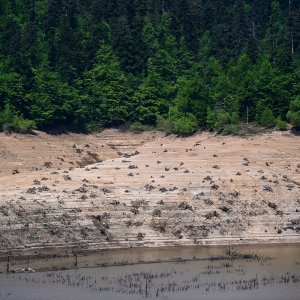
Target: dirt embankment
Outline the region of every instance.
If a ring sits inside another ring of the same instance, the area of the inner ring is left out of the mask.
[[[0,257],[10,253],[17,255],[50,254],[63,254],[81,251],[116,248],[222,244],[270,242],[300,242],[300,138],[290,133],[277,132],[245,138],[215,136],[206,132],[187,138],[168,136],[158,132],[150,132],[141,134],[123,133],[112,129],[93,135],[73,134],[54,136],[39,132],[32,136],[10,135],[0,134]]]

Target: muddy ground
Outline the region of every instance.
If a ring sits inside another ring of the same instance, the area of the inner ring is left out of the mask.
[[[200,133],[186,139],[153,131],[141,134],[125,133],[110,129],[94,135],[66,134],[54,135],[38,132],[34,135],[0,134],[0,256],[48,254],[62,255],[76,251],[90,251],[115,248],[233,244],[244,243],[285,243],[300,242],[300,137],[288,132],[275,132],[246,137],[218,136],[208,133]]]

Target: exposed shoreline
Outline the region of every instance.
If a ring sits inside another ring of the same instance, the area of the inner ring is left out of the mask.
[[[216,136],[209,133],[202,133],[186,138],[167,136],[159,132],[149,132],[141,134],[123,133],[111,129],[98,134],[89,136],[74,134],[52,136],[38,132],[35,136],[7,135],[0,134],[1,155],[0,160],[0,185],[6,188],[0,191],[0,257],[15,256],[31,258],[37,255],[44,257],[71,256],[81,252],[90,253],[115,249],[156,249],[161,248],[245,244],[300,243],[300,138],[289,132],[275,132],[249,137]]]

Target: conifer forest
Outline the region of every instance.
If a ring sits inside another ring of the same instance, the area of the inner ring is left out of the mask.
[[[239,123],[252,122],[265,126],[276,126],[284,129],[288,123],[296,128],[300,126],[300,0],[88,0],[0,0],[0,131],[8,130],[25,133],[34,129],[45,130],[59,127],[82,132],[92,132],[102,128],[134,126],[139,129],[157,126],[168,131],[184,135],[193,133],[200,128],[219,131],[231,132]]]

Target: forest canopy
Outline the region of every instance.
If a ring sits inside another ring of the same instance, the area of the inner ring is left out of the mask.
[[[213,130],[229,130],[233,126],[248,119],[264,126],[276,125],[283,129],[287,121],[300,128],[300,0],[97,0],[1,0],[0,5],[0,130],[10,130],[28,132],[35,128],[45,130],[59,126],[81,131],[92,131],[107,127],[131,124],[138,126],[157,125],[179,134],[189,134],[201,127]]]

